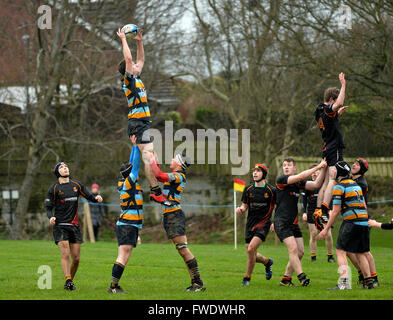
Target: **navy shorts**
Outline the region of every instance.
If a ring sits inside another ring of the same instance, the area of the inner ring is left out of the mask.
[[[56,245],[61,241],[67,241],[70,243],[83,243],[83,239],[81,231],[79,226],[71,225],[55,225],[53,228],[53,232],[54,240]]]
[[[285,239],[292,236],[296,238],[302,238],[302,233],[300,229],[298,224],[294,224],[290,222],[282,221],[278,220],[274,222],[274,230],[281,242]]]
[[[270,230],[271,222],[269,221],[263,226],[259,228],[252,230],[252,228],[250,229],[246,229],[245,236],[245,243],[248,244],[250,243],[253,237],[257,237],[261,239],[264,242]]]
[[[186,220],[184,212],[181,209],[173,212],[165,213],[163,216],[163,221],[162,219],[164,229],[165,229],[168,239],[171,239],[177,236],[182,236],[186,235],[186,230],[185,223],[186,225]]]
[[[118,242],[118,246],[123,245],[131,245],[135,247],[137,246],[137,242],[139,231],[140,230],[136,227],[131,225],[116,225],[116,234]]]
[[[370,248],[369,227],[367,226],[361,226],[347,221],[343,221],[340,228],[339,233],[336,244],[336,248],[347,252],[356,253],[362,253],[369,252]]]
[[[343,150],[341,149],[334,149],[330,150],[326,150],[322,152],[322,158],[326,158],[327,165],[330,167],[333,166],[335,166],[336,163],[340,161],[343,161]]]
[[[148,133],[147,129],[148,131],[150,128],[150,122],[148,121],[133,119],[129,119],[128,122],[127,129],[127,133],[128,137],[135,135],[136,137],[136,143],[139,144],[145,144],[150,143],[154,140],[152,138]]]

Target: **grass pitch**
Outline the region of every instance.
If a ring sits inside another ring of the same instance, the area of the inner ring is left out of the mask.
[[[191,283],[185,265],[172,244],[153,244],[143,243],[134,250],[120,282],[121,286],[128,291],[127,295],[111,295],[106,292],[110,282],[112,265],[117,255],[117,242],[109,242],[86,243],[82,244],[80,267],[74,280],[77,287],[76,291],[68,292],[63,289],[64,279],[61,267],[59,250],[53,241],[20,241],[0,240],[0,300],[102,300],[213,300],[311,300],[315,299],[330,300],[368,300],[393,298],[393,253],[392,232],[374,229],[371,234],[371,249],[375,259],[381,286],[373,290],[362,290],[357,284],[357,271],[352,266],[352,290],[344,291],[328,291],[327,288],[334,286],[338,280],[337,265],[326,262],[326,251],[323,240],[318,242],[318,261],[311,264],[307,239],[305,239],[305,256],[303,260],[303,269],[312,281],[310,287],[280,287],[279,282],[288,261],[287,251],[283,244],[276,246],[270,240],[260,248],[261,253],[274,259],[273,276],[268,282],[265,277],[263,264],[256,264],[250,287],[240,286],[245,269],[246,253],[241,240],[237,250],[231,244],[191,244],[190,249],[197,258],[203,280],[207,288],[206,292],[190,293],[183,291]],[[42,265],[50,266],[52,273],[52,289],[39,289],[38,280],[40,276],[37,269]],[[296,275],[292,281],[298,285]]]

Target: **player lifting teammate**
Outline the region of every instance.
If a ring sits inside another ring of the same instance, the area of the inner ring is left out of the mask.
[[[277,193],[277,206],[274,218],[274,230],[281,242],[285,244],[288,250],[289,258],[285,273],[279,285],[286,286],[293,286],[292,279],[292,273],[295,271],[302,286],[308,286],[310,282],[306,275],[303,271],[301,263],[301,259],[303,255],[303,240],[301,232],[298,225],[294,223],[298,216],[298,199],[301,189],[313,190],[321,187],[325,173],[326,163],[324,159],[315,167],[302,172],[296,175],[296,162],[291,157],[283,160],[282,166],[283,170],[283,175],[279,176],[276,181]],[[317,169],[322,171],[315,181],[306,181],[305,179],[312,175]]]
[[[317,207],[314,214],[315,223],[318,230],[322,230],[323,226],[327,221],[332,197],[332,190],[335,184],[334,175],[335,177],[335,164],[339,161],[343,160],[343,149],[345,148],[338,118],[346,110],[347,106],[343,106],[346,88],[345,75],[342,73],[339,74],[339,79],[341,83],[341,89],[335,88],[327,88],[324,94],[324,103],[319,104],[314,113],[316,122],[317,122],[321,132],[323,141],[322,158],[326,158],[328,169],[322,186],[318,194]]]
[[[317,258],[316,254],[317,244],[317,231],[313,217],[314,212],[316,208],[319,188],[311,191],[307,190],[302,192],[303,198],[303,220],[308,223],[308,227],[310,234],[309,244],[311,256],[311,261],[315,262]],[[333,256],[333,240],[331,232],[329,232],[326,238],[327,256],[327,262],[336,262]],[[319,175],[321,171],[317,170],[311,176],[314,182]],[[316,163],[309,168],[313,168],[318,165]]]
[[[368,184],[366,179],[364,175],[368,170],[369,166],[367,161],[362,158],[358,158],[353,164],[351,168],[352,179],[361,187],[366,207],[367,209],[367,202]],[[375,261],[371,252],[367,252],[366,254],[370,269],[371,275],[374,282],[374,286],[380,286],[376,270]],[[358,280],[360,284],[364,285],[364,278],[355,254],[349,253],[347,255],[355,267],[357,268],[359,280]],[[368,211],[368,216],[370,220],[370,214]]]
[[[150,127],[151,117],[144,85],[140,77],[144,64],[144,51],[142,35],[141,29],[134,38],[137,42],[137,53],[136,64],[134,61],[129,47],[127,41],[124,29],[120,29],[116,32],[122,42],[124,60],[120,62],[118,70],[123,77],[123,82],[122,87],[127,98],[129,110],[127,132],[129,139],[132,135],[136,135],[136,142],[141,152],[145,165],[145,173],[151,188],[150,199],[159,203],[163,203],[167,200],[162,193],[160,188],[147,160],[149,152],[153,151],[153,143],[151,137],[147,134]],[[165,203],[169,206],[169,201]]]
[[[370,268],[366,253],[369,252],[369,241],[368,214],[361,188],[357,185],[355,181],[349,178],[351,168],[345,161],[340,161],[335,164],[336,170],[335,180],[339,183],[333,188],[333,209],[329,219],[325,227],[318,236],[318,239],[322,239],[334,223],[338,215],[341,213],[343,220],[339,232],[336,245],[336,252],[340,275],[339,283],[331,289],[342,290],[351,289],[349,281],[349,269],[346,257],[348,253],[354,253],[356,257],[364,278],[364,288],[370,289],[374,288],[373,280],[371,276]]]
[[[247,262],[246,271],[241,285],[249,285],[250,283],[252,273],[256,262],[264,264],[265,268],[265,276],[267,280],[270,280],[272,276],[272,270],[273,260],[257,252],[258,248],[265,240],[268,234],[271,224],[271,217],[275,204],[275,188],[265,181],[268,171],[267,167],[263,164],[256,164],[253,169],[253,179],[254,183],[245,188],[242,195],[242,205],[236,208],[236,213],[241,214],[248,210],[247,222],[246,224],[245,239],[247,255]]]
[[[79,265],[81,244],[83,241],[79,225],[78,208],[78,200],[80,195],[92,202],[102,202],[103,198],[99,195],[95,196],[83,185],[80,182],[70,179],[70,172],[67,164],[63,162],[58,162],[54,168],[54,173],[59,180],[50,186],[47,193],[47,197],[45,201],[46,211],[50,224],[53,225],[53,232],[54,240],[60,251],[61,255],[61,264],[66,281],[64,287],[67,290],[75,290],[76,288],[73,281]],[[70,265],[70,254],[72,262]],[[53,215],[53,207],[55,210]]]
[[[168,238],[174,243],[178,252],[183,259],[187,267],[191,280],[191,286],[187,287],[185,291],[204,291],[205,287],[201,278],[198,264],[196,259],[188,247],[185,224],[186,219],[180,203],[182,193],[186,184],[186,169],[191,165],[191,160],[186,156],[178,154],[173,158],[170,165],[171,173],[164,173],[160,170],[157,159],[154,153],[150,153],[150,162],[152,170],[155,176],[159,181],[164,183],[164,193],[168,200],[172,202],[171,206],[167,206],[166,204],[162,204],[163,224],[165,230]]]
[[[112,278],[110,286],[108,290],[109,293],[127,293],[120,287],[119,282],[132,251],[137,246],[138,232],[142,228],[143,216],[143,192],[141,186],[137,183],[140,163],[140,151],[136,144],[136,139],[134,135],[131,138],[133,146],[129,162],[122,165],[120,169],[121,178],[118,182],[118,192],[120,193],[121,205],[121,214],[116,224],[116,232],[118,243],[118,255],[112,269]]]

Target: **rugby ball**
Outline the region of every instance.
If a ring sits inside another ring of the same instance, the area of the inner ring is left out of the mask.
[[[132,24],[128,24],[122,27],[124,28],[122,28],[125,32],[126,38],[130,39],[134,38],[137,34],[139,30],[139,29],[136,25]]]

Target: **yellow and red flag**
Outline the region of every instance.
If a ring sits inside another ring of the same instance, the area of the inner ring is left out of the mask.
[[[239,179],[234,178],[234,191],[244,192],[243,191],[246,183],[243,181]]]

